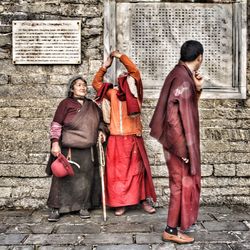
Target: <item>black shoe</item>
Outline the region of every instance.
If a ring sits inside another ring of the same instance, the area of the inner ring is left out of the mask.
[[[80,214],[80,218],[85,219],[90,218],[90,214],[88,210],[86,209],[81,209],[79,213]]]
[[[60,216],[59,210],[57,209],[52,209],[48,218],[48,221],[51,222],[57,222],[59,220]]]

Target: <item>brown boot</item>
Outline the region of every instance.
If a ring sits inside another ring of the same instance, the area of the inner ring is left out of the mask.
[[[194,242],[194,238],[191,237],[187,235],[180,232],[177,233],[177,235],[166,233],[168,232],[164,231],[162,236],[162,240],[165,241],[169,241],[174,242],[180,244],[185,244],[192,243]]]

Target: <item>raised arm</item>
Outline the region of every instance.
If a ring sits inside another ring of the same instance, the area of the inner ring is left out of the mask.
[[[110,55],[106,60],[103,65],[97,72],[93,80],[92,85],[94,89],[98,92],[98,90],[102,87],[103,83],[103,78],[105,74],[106,73],[108,68],[111,66],[113,59]],[[110,91],[112,90],[108,90],[106,94],[107,98],[110,99]]]
[[[111,54],[112,58],[113,57],[119,58],[121,63],[125,66],[130,76],[132,76],[137,82],[140,81],[141,78],[140,73],[135,64],[124,54],[122,54],[118,51],[113,51]]]

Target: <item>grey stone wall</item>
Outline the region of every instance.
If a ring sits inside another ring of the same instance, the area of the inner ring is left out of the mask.
[[[103,55],[103,1],[90,0],[3,0],[0,3],[0,155],[0,207],[15,207],[32,208],[45,207],[50,184],[50,180],[44,172],[49,150],[49,126],[56,107],[65,94],[67,80],[72,75],[82,73],[90,84],[95,72],[102,63]],[[249,96],[250,84],[248,86],[248,100],[202,100],[200,105],[201,127],[202,161],[202,193],[201,202],[208,204],[220,203],[233,204],[250,204],[250,132],[249,128],[250,120],[250,100]],[[82,22],[82,63],[78,65],[58,65],[54,66],[22,65],[13,65],[11,61],[11,43],[12,31],[11,24],[12,20],[31,20],[70,19],[80,18]],[[158,205],[166,204],[169,194],[167,172],[161,148],[149,135],[148,126],[156,100],[148,99],[144,102],[143,112],[144,134],[158,196]],[[250,82],[250,53],[248,53],[248,83]],[[93,97],[93,91],[89,94]],[[250,3],[248,9],[250,14]]]

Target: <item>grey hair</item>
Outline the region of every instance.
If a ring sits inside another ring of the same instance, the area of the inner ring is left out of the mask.
[[[73,89],[74,83],[75,85],[76,80],[80,80],[79,79],[83,81],[86,85],[87,87],[87,82],[81,75],[78,75],[71,77],[68,82],[68,88],[67,95],[68,97],[72,97],[73,95],[72,91]]]

